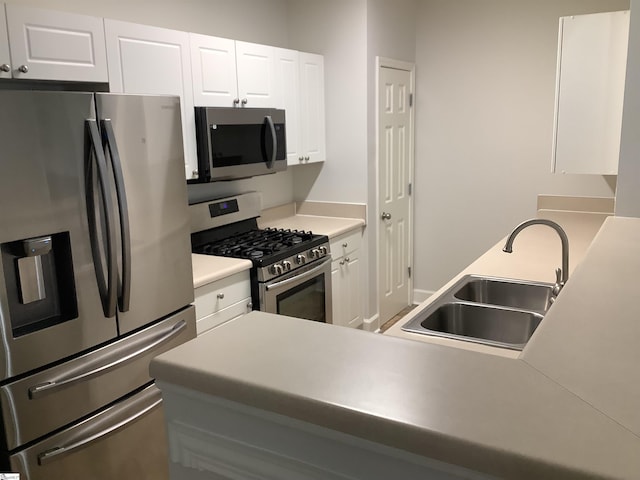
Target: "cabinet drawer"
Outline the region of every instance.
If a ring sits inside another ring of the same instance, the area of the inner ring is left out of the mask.
[[[360,248],[362,235],[361,228],[335,238],[331,240],[330,247],[333,260],[335,260],[350,254]]]
[[[198,336],[205,332],[226,322],[251,311],[251,298],[248,297],[240,301],[215,313],[206,316],[197,320],[196,327]]]
[[[195,289],[195,296],[196,318],[199,319],[212,314],[237,303],[246,298],[251,296],[249,277],[249,271],[246,270]]]

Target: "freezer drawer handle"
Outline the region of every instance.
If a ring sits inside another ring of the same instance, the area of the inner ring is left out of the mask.
[[[162,399],[159,398],[145,408],[139,411],[125,419],[110,426],[98,432],[91,434],[90,431],[88,436],[77,441],[69,445],[51,448],[37,455],[38,464],[42,466],[61,456],[69,454],[76,450],[84,448],[93,442],[135,421],[143,416],[148,412],[152,410],[162,403]]]
[[[122,355],[122,351],[116,351],[108,355],[106,359],[107,363],[72,377],[60,379],[42,383],[28,388],[29,399],[36,399],[55,390],[67,387],[78,382],[84,381],[107,372],[123,364],[156,348],[179,334],[188,326],[186,320],[181,320],[169,329],[162,332],[148,344],[142,348],[127,355]],[[117,359],[109,362],[111,357],[116,357]]]

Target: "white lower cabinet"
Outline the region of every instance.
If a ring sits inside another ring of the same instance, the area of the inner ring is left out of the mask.
[[[195,289],[196,326],[198,335],[224,323],[252,311],[249,269],[202,286]]]
[[[363,322],[362,293],[362,282],[360,268],[360,261],[361,229],[356,230],[332,239],[330,245],[332,257],[332,304],[333,324],[355,328],[360,328]]]

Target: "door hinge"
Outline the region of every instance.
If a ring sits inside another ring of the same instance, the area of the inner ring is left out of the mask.
[[[409,107],[412,107],[413,105],[413,101],[414,95],[415,94],[411,93],[409,95]]]
[[[411,275],[412,271],[411,267],[408,267],[408,277],[411,278]]]
[[[409,183],[408,186],[408,195],[412,195],[412,183]]]

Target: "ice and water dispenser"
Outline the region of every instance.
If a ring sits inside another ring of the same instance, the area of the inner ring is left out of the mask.
[[[69,233],[64,232],[55,234],[23,239],[0,245],[4,277],[7,293],[12,333],[16,337],[72,319],[77,317],[77,307]]]

